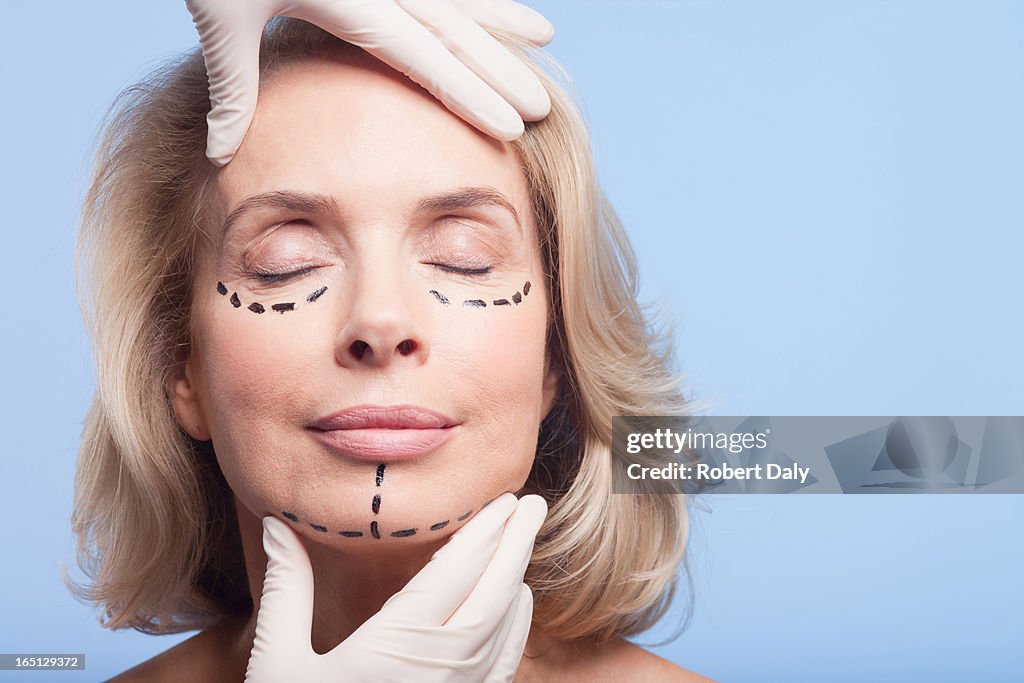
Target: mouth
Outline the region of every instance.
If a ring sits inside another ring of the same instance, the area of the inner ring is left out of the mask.
[[[371,405],[359,405],[320,418],[309,425],[308,429],[318,441],[339,454],[357,459],[378,462],[390,462],[408,459],[424,455],[438,448],[450,438],[459,423],[450,417],[429,409],[412,405],[379,406]]]

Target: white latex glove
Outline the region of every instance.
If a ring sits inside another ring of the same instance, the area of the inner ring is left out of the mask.
[[[555,30],[542,14],[510,0],[185,0],[198,31],[209,79],[212,108],[207,120],[209,128],[207,157],[222,167],[234,156],[248,129],[255,110],[259,80],[257,55],[264,26],[272,16],[283,15],[308,21],[371,53],[428,90],[453,112],[482,131],[501,140],[513,140],[524,132],[523,120],[540,120],[548,114],[551,104],[546,90],[526,66],[485,31],[484,27],[504,31],[537,46],[549,43]]]
[[[507,492],[485,507],[438,550],[427,565],[348,638],[326,654],[316,654],[310,645],[314,589],[312,571],[307,553],[295,533],[280,519],[264,517],[264,547],[269,560],[257,620],[255,639],[245,678],[246,683],[279,683],[283,681],[322,683],[339,681],[417,683],[454,682],[511,682],[519,665],[532,621],[533,596],[523,579],[537,533],[548,511],[545,500],[530,494],[520,499]]]

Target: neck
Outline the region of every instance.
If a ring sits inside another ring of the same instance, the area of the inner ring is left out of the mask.
[[[380,610],[384,603],[424,567],[444,541],[411,547],[405,546],[390,553],[368,555],[350,554],[314,542],[300,536],[310,560],[315,585],[311,635],[311,644],[314,651],[320,654],[328,652],[351,635],[361,625]],[[249,585],[254,607],[250,620],[254,634],[267,561],[263,546],[262,520],[235,499]]]
[[[407,582],[421,570],[444,541],[416,547],[402,546],[399,553],[368,556],[347,554],[301,538],[309,556],[314,578],[314,604],[311,629],[311,647],[318,654],[327,653],[347,638],[366,621],[380,610],[386,601],[405,586]],[[255,630],[267,560],[263,547],[262,521],[235,499],[253,609],[247,620],[231,621],[230,630],[238,634],[233,646],[239,663],[247,662],[255,635]],[[519,674],[523,674],[537,664],[533,657],[551,650],[555,642],[532,626]]]

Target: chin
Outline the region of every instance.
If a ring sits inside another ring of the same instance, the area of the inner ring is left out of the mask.
[[[441,543],[467,522],[488,502],[503,492],[499,491],[482,495],[458,495],[452,487],[447,490],[429,487],[386,486],[387,472],[385,467],[382,486],[363,487],[346,492],[344,505],[331,511],[330,506],[280,502],[281,509],[267,509],[263,512],[285,521],[305,538],[341,550],[354,552],[384,550],[391,551]]]

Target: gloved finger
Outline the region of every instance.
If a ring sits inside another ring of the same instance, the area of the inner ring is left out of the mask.
[[[449,0],[464,11],[477,23],[486,28],[504,32],[524,40],[537,47],[545,46],[553,39],[555,31],[553,26],[545,17],[535,10],[523,4],[509,0]]]
[[[262,646],[264,653],[270,647],[288,652],[300,651],[304,648],[309,649],[314,595],[314,583],[312,569],[307,552],[296,534],[281,520],[268,516],[263,518],[264,536],[264,549],[268,558],[268,562],[257,619],[254,651]]]
[[[198,32],[208,76],[211,110],[208,115],[207,157],[216,165],[222,166],[229,162],[242,142],[254,115],[258,95],[259,79],[258,55],[263,26],[272,14],[254,13],[234,3],[187,2]]]
[[[444,44],[446,48],[515,108],[524,120],[540,120],[550,112],[550,98],[537,76],[515,55],[502,45],[467,14],[448,0],[394,0],[407,12],[425,26]]]
[[[389,598],[371,621],[379,619],[391,622],[406,622],[439,626],[444,623],[472,591],[498,546],[505,522],[518,505],[514,494],[504,493],[486,506],[434,553],[430,561],[400,591]]]
[[[522,594],[521,590],[517,590],[498,621],[494,631],[485,634],[481,633],[482,629],[467,625],[456,626],[444,625],[446,629],[452,629],[452,633],[460,634],[464,643],[463,647],[468,647],[474,654],[472,660],[478,663],[478,667],[481,672],[491,672],[503,651],[510,634],[517,621],[519,613]]]
[[[334,3],[315,5],[307,0],[288,11],[288,15],[309,21],[345,40],[360,47],[405,75],[429,91],[450,110],[483,132],[500,140],[515,140],[525,130],[522,118],[511,105],[467,66],[460,61],[424,26],[393,2]]]
[[[533,550],[535,538],[548,512],[545,500],[538,495],[526,495],[521,498],[517,508],[507,522],[498,548],[470,595],[445,624],[454,626],[471,625],[481,638],[489,637],[498,627],[506,606],[518,596],[523,577]]]
[[[502,636],[499,644],[501,648],[492,667],[484,679],[484,683],[511,683],[520,665],[532,624],[533,607],[534,603],[532,591],[526,584],[522,584],[518,601],[515,606],[515,611],[511,618],[508,632]]]

